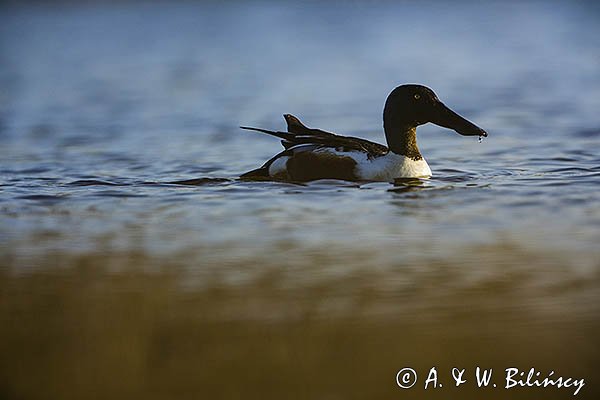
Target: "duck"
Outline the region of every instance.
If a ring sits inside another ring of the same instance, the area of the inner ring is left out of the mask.
[[[259,132],[274,136],[280,139],[284,149],[264,163],[261,167],[242,174],[240,179],[261,180],[275,180],[299,182],[306,182],[323,179],[332,179],[350,181],[372,181],[393,182],[397,179],[406,178],[431,178],[432,171],[417,146],[416,131],[418,126],[430,123],[453,130],[462,136],[478,136],[480,140],[489,135],[486,131],[453,111],[440,101],[432,89],[418,84],[405,84],[397,87],[391,91],[386,100],[383,112],[383,128],[386,139],[387,146],[357,137],[344,136],[322,130],[307,127],[294,115],[284,114],[288,131],[275,131],[241,125],[241,129]]]

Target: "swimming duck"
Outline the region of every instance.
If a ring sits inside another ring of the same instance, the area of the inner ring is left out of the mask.
[[[246,179],[270,179],[305,182],[320,179],[336,179],[352,181],[393,181],[397,178],[426,178],[431,176],[431,170],[417,147],[416,134],[417,126],[430,122],[440,126],[454,130],[461,135],[487,137],[487,132],[456,113],[443,104],[432,90],[422,85],[406,84],[397,87],[388,95],[383,112],[383,125],[388,147],[360,138],[339,135],[321,130],[307,127],[297,118],[289,113],[284,115],[287,125],[287,132],[269,130],[242,126],[242,129],[256,131],[279,137],[285,150],[270,159],[259,168],[240,175]]]

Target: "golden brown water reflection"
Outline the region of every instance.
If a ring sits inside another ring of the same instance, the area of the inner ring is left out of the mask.
[[[135,253],[87,255],[76,257],[50,253],[46,261],[51,268],[23,274],[3,270],[0,280],[0,341],[2,390],[10,398],[74,399],[79,398],[260,398],[424,398],[531,398],[570,398],[568,389],[475,389],[473,381],[455,389],[448,371],[457,366],[472,372],[477,365],[498,372],[514,367],[586,378],[581,398],[590,398],[599,383],[595,371],[600,356],[597,343],[600,326],[597,320],[599,276],[574,277],[561,254],[530,254],[512,245],[466,249],[462,258],[425,261],[417,268],[400,264],[383,271],[358,253],[352,256],[367,267],[339,277],[329,259],[318,254],[296,266],[319,278],[299,281],[283,262],[254,259],[265,267],[261,273],[247,280],[230,282],[217,272],[220,268],[245,269],[248,259],[229,266],[197,262],[215,271],[211,279],[196,283],[178,260],[159,260]],[[421,383],[406,392],[398,388],[394,380],[397,371],[408,365],[420,373]],[[443,389],[423,391],[423,378],[432,365],[438,368]]]

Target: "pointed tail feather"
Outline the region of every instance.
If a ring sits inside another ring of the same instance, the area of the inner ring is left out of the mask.
[[[255,169],[245,173],[240,176],[241,179],[254,179],[267,178],[269,177],[269,173],[268,168],[262,167]]]
[[[241,129],[255,131],[267,134],[283,139],[287,141],[293,141],[295,135],[287,132],[275,131],[274,131],[258,128],[244,126],[240,126]]]

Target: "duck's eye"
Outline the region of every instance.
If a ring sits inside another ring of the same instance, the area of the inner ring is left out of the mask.
[[[420,95],[417,93],[418,94],[414,94],[414,99],[419,100],[420,99]]]

